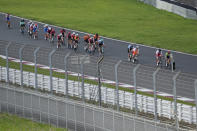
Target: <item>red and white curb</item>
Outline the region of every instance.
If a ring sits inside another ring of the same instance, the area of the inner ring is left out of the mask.
[[[143,92],[151,94],[153,94],[154,91],[152,90],[140,87],[137,87],[137,91]],[[192,102],[192,103],[196,101],[193,99],[187,98],[185,97],[177,96],[177,99],[183,101],[188,102]],[[157,92],[157,95],[166,97],[171,98],[173,98],[173,95],[171,94],[166,93],[162,92]],[[101,82],[106,84],[115,85],[116,83],[115,81],[107,80],[106,79],[102,79]],[[119,86],[125,88],[134,89],[134,86],[132,85],[121,83],[119,83]],[[12,57],[8,57],[8,60],[13,62],[20,63],[20,60]],[[85,78],[90,80],[94,80],[97,81],[97,77],[90,76],[86,75],[84,75]],[[46,69],[49,70],[49,67],[45,65],[37,64],[37,67],[42,69]],[[61,73],[65,73],[65,70],[60,69],[56,68],[52,68],[53,71]],[[22,61],[23,64],[31,66],[34,66],[35,64],[31,62],[27,61]],[[82,75],[74,72],[68,71],[68,74],[72,76],[80,76]],[[0,58],[6,59],[6,56],[0,55]]]

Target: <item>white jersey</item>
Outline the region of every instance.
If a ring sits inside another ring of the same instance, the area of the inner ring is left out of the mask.
[[[159,50],[156,50],[156,51],[155,55],[157,56],[161,55],[160,56],[162,55],[162,50],[160,53]]]

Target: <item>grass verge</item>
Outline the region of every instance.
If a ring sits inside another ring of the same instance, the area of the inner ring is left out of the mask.
[[[92,1],[88,0],[77,0],[73,1],[67,0],[57,0],[53,1],[41,0],[36,0],[32,1],[28,0],[0,0],[0,12],[8,12],[14,15],[23,17],[56,25],[61,26],[72,29],[93,33],[99,33],[100,35],[122,40],[139,43],[146,45],[169,49],[180,51],[193,54],[197,54],[197,25],[197,21],[195,20],[186,19],[182,17],[169,12],[157,9],[149,5],[147,5],[137,0],[96,0]]]
[[[20,64],[18,63],[9,61],[9,67],[14,69],[18,69],[19,71],[20,67]],[[37,73],[39,74],[48,75],[49,77],[50,73],[49,75],[49,70],[45,69],[37,68]],[[34,68],[33,66],[25,65],[23,63],[23,70],[26,71],[35,73],[34,72]],[[65,78],[65,74],[64,73],[54,72],[53,70],[53,77],[56,77],[64,79]],[[84,79],[84,82],[89,84],[98,85],[98,83],[96,81],[87,79]],[[183,101],[179,100],[177,100],[178,103],[188,105],[195,106],[195,104],[193,103]],[[126,92],[130,92],[134,93],[134,90],[132,89],[121,87],[119,87],[119,90],[126,91]],[[153,94],[145,93],[146,92],[137,91],[137,94],[140,94],[146,96],[153,97]],[[157,94],[157,98],[169,101],[173,101],[173,99],[171,98],[166,97],[162,96],[158,96]],[[114,85],[102,83],[102,86],[109,88],[111,88],[115,89],[116,87]],[[2,66],[6,67],[6,60],[2,58],[0,58],[0,66]],[[78,81],[78,77],[74,76],[68,75],[68,78],[69,80]],[[81,79],[80,80],[81,82]]]
[[[43,124],[35,122],[32,121],[27,119],[21,118],[15,115],[6,114],[4,113],[0,113],[0,130],[3,131],[24,131],[28,130],[43,131],[67,131],[67,129],[60,128],[56,128],[56,127],[45,124]]]

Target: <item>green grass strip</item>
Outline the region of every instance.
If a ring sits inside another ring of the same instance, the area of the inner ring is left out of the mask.
[[[20,64],[15,62],[9,61],[9,67],[15,69],[20,70]],[[23,64],[23,70],[29,72],[33,72],[34,74],[34,66],[27,65]],[[49,75],[49,71],[50,70],[46,69],[37,68],[37,73],[40,74],[46,75],[49,76],[50,74]],[[65,74],[63,73],[61,73],[53,71],[53,77],[55,77],[65,79]],[[90,84],[94,85],[98,85],[98,82],[93,80],[85,79],[84,78],[84,82]],[[153,94],[143,92],[139,91],[137,91],[137,95],[138,94],[150,97],[154,97]],[[132,89],[121,87],[119,87],[119,91],[120,90],[128,92],[134,93],[134,90]],[[195,106],[195,104],[193,103],[183,101],[179,100],[177,100],[178,103],[188,105]],[[157,99],[158,98],[163,100],[172,101],[174,100],[171,98],[166,97],[157,95]],[[115,89],[116,88],[115,86],[110,84],[102,83],[102,86],[109,88]],[[68,75],[68,78],[69,80],[78,81],[78,77],[76,76]],[[0,66],[2,66],[6,67],[6,60],[2,58],[0,58]],[[79,80],[81,81],[81,77]]]
[[[27,119],[21,118],[15,115],[6,114],[4,113],[0,113],[0,130],[3,131],[25,131],[29,130],[38,131],[67,131],[67,129],[59,128],[57,128],[53,126],[32,121]]]

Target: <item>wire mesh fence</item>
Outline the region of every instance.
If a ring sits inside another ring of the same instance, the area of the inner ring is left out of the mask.
[[[118,112],[113,110],[111,110],[104,108],[93,106],[84,103],[80,103],[76,101],[72,101],[61,97],[56,97],[52,95],[48,95],[40,93],[34,91],[26,90],[20,88],[12,87],[9,85],[0,83],[0,111],[8,113],[13,114],[36,121],[41,123],[45,123],[53,125],[57,127],[61,127],[71,129],[78,131],[121,131],[119,130],[128,131],[151,131],[155,130],[164,131],[171,131],[175,130],[173,126],[152,121],[138,118],[130,114]]]

